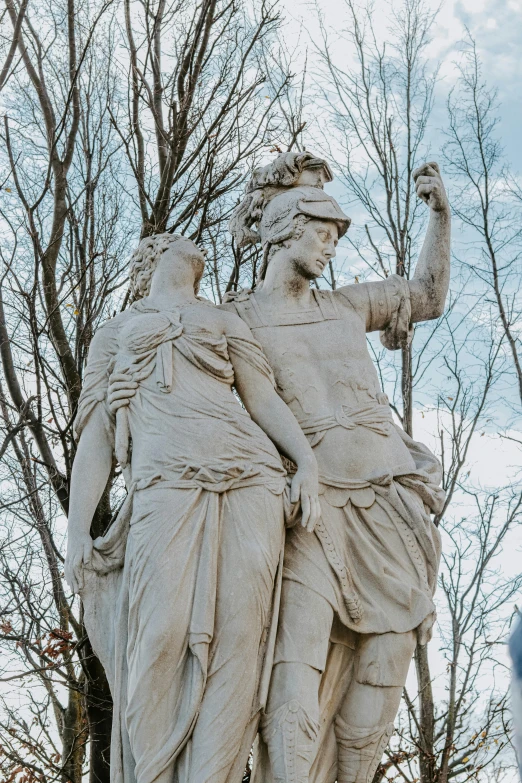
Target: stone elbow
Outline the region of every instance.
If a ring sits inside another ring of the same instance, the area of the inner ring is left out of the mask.
[[[441,317],[444,313],[445,309],[445,301],[441,301],[443,302],[437,303],[433,306],[432,313],[430,317],[430,319],[437,319]]]

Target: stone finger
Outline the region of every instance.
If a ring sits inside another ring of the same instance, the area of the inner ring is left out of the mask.
[[[127,398],[135,396],[135,390],[127,389],[129,388],[125,387],[120,389],[110,389],[108,396],[109,401]]]
[[[122,389],[124,390],[127,389],[136,389],[138,386],[137,382],[131,381],[111,381],[110,386],[110,391]]]
[[[416,191],[419,197],[424,199],[428,199],[430,195],[434,193],[436,189],[435,185],[428,184],[424,184],[417,187]]]
[[[308,495],[301,493],[302,518],[301,523],[304,528],[308,527],[307,526],[310,515],[310,499]]]
[[[431,163],[426,163],[421,166],[414,171],[412,175],[415,181],[421,176],[429,176],[434,177],[438,176],[438,167],[435,169]]]
[[[112,414],[114,414],[120,409],[124,407],[128,407],[130,404],[130,400],[127,398],[128,399],[118,400],[109,404],[109,409]]]

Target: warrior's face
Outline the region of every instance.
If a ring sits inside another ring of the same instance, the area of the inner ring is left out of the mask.
[[[320,277],[329,261],[335,257],[339,234],[339,227],[336,222],[317,219],[310,219],[305,224],[299,235],[285,242],[288,261],[293,265],[296,272],[302,276],[310,280]]]

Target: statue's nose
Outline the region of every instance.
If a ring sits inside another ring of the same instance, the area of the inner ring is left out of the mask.
[[[332,243],[325,248],[324,255],[329,259],[330,259],[336,256],[336,248],[334,244]]]

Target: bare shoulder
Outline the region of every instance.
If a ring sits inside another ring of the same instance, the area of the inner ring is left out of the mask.
[[[229,336],[236,337],[240,337],[246,339],[252,339],[252,334],[248,325],[241,319],[232,303],[228,303],[224,305],[220,305],[219,312],[223,320],[224,329],[224,333]]]

